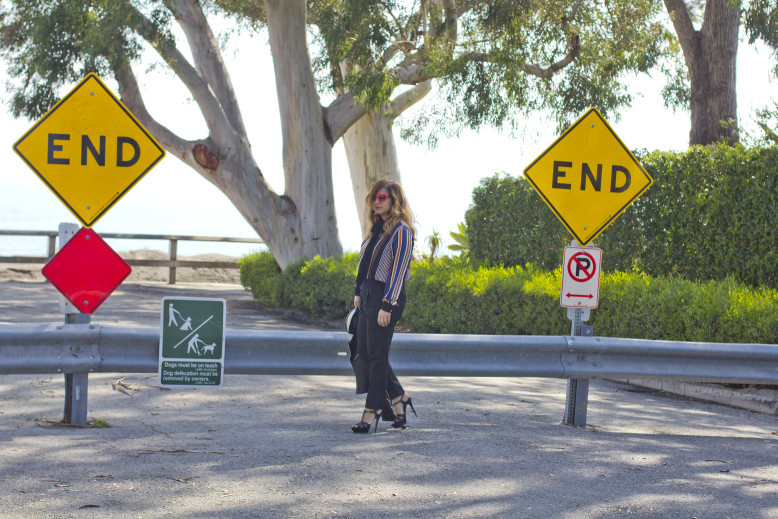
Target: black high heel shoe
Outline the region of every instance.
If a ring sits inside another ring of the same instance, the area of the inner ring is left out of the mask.
[[[415,409],[412,403],[412,398],[410,397],[406,400],[401,400],[396,403],[402,405],[403,413],[395,413],[396,419],[392,423],[392,427],[397,428],[406,428],[407,419],[406,410],[407,406],[410,406],[415,416],[417,416]]]
[[[381,413],[376,413],[376,411],[371,411],[365,410],[363,413],[363,420],[356,424],[351,426],[352,431],[355,433],[368,433],[370,429],[375,421],[375,428],[374,432],[377,432],[377,427],[381,417]],[[373,414],[374,416],[373,420],[369,423],[364,420],[365,415],[370,415],[368,414]]]

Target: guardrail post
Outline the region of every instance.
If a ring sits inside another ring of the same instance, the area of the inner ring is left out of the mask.
[[[169,260],[173,261],[177,260],[177,239],[169,239]],[[176,267],[171,265],[169,268],[168,284],[173,285],[176,281]]]
[[[88,373],[77,373],[69,374],[65,373],[65,399],[63,423],[85,426],[87,422]]]
[[[571,425],[577,427],[585,427],[588,405],[588,399],[589,379],[568,379],[566,405],[563,420],[564,425]],[[589,318],[590,313],[589,309],[573,308],[568,308],[568,316],[571,320],[571,336],[593,336],[593,327],[585,325],[582,323]]]
[[[87,422],[88,382],[88,373],[65,373],[65,397],[63,423],[85,426]],[[91,314],[75,313],[70,313],[65,315],[65,324],[89,324],[91,321]]]

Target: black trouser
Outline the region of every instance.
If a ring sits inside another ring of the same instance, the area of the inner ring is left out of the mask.
[[[389,326],[383,327],[377,324],[377,320],[384,293],[384,283],[371,280],[366,280],[362,285],[360,298],[361,302],[357,334],[357,348],[360,355],[367,359],[369,367],[368,391],[366,398],[365,409],[381,410],[387,393],[392,400],[404,394],[404,390],[392,369],[388,359],[390,346],[395,326],[402,314],[405,303],[405,290],[403,289],[398,299],[398,306],[393,309]]]

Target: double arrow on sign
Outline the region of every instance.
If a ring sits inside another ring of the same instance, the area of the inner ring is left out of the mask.
[[[569,298],[574,297],[579,297],[592,299],[594,296],[591,294],[573,294],[568,292],[565,296]]]

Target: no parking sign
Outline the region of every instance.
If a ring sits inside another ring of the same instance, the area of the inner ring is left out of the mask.
[[[597,308],[599,300],[599,290],[602,250],[594,247],[566,247],[564,251],[562,286],[560,301],[561,307],[576,308]]]

